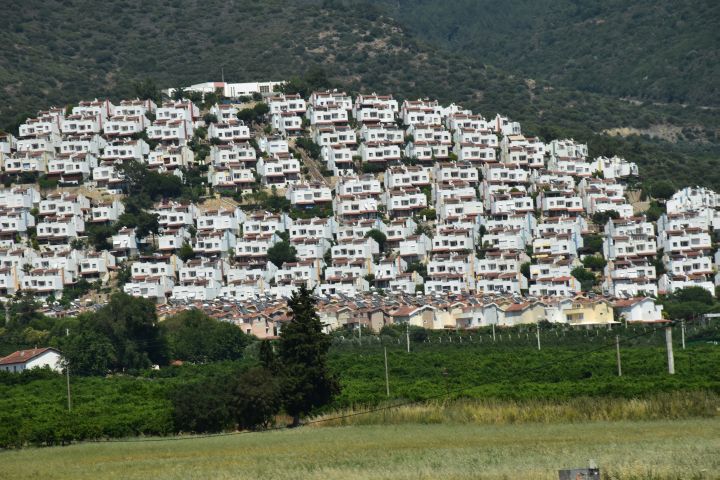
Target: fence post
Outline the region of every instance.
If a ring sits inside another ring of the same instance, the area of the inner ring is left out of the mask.
[[[622,375],[621,359],[620,348],[620,344],[619,335],[616,335],[616,354],[617,366],[618,376],[621,377]]]

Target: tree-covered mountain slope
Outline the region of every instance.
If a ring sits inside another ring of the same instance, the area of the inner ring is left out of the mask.
[[[717,81],[720,71],[720,2],[709,0],[611,0],[599,2],[595,0],[515,0],[499,2],[487,0],[456,0],[452,2],[439,2],[432,0],[378,0],[411,31],[434,44],[443,45],[504,69],[542,78],[555,84],[586,91],[666,102],[680,102],[698,105],[720,105],[720,88]]]
[[[488,59],[449,47],[434,46],[406,26],[407,18],[394,19],[386,4],[311,0],[167,0],[156,2],[137,0],[98,2],[87,0],[9,0],[5,6],[5,25],[0,34],[5,49],[0,50],[0,126],[9,130],[40,109],[96,97],[118,98],[135,96],[137,83],[149,79],[161,88],[218,80],[223,72],[227,81],[279,80],[314,72],[320,86],[338,86],[351,91],[392,93],[399,98],[434,97],[445,103],[456,102],[487,116],[500,112],[522,122],[528,132],[547,138],[566,135],[589,142],[594,154],[620,153],[639,163],[650,179],[672,175],[682,184],[696,181],[698,171],[706,172],[720,153],[717,141],[720,112],[709,109],[624,101],[611,96],[581,91],[494,66]],[[620,128],[622,132],[649,133],[628,138],[601,135],[603,131]],[[720,172],[701,177],[707,185],[720,185]],[[654,140],[648,136],[657,131],[673,133]]]

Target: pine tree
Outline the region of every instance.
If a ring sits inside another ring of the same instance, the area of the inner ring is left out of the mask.
[[[291,321],[283,327],[280,336],[278,356],[283,376],[283,402],[286,412],[293,417],[293,426],[298,426],[301,415],[306,415],[317,408],[328,404],[339,391],[339,384],[327,369],[327,356],[331,341],[329,336],[322,332],[322,325],[315,308],[315,302],[310,293],[304,286],[299,291],[294,293],[289,302],[293,317]]]

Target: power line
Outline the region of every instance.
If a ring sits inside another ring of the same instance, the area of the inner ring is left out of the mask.
[[[419,404],[456,394],[463,393],[482,385],[476,384],[469,386],[458,388],[417,400],[412,400],[370,408],[366,410],[307,421],[301,424],[299,427],[341,420],[412,405]],[[252,434],[284,430],[288,430],[288,426],[274,426],[263,430],[253,431],[219,432],[221,433],[192,435],[185,437],[181,436],[169,437],[121,439],[95,440],[82,441],[78,443],[129,443],[177,441]],[[559,364],[563,364],[585,357],[589,354],[615,347],[620,343],[614,339],[611,343],[604,344],[592,349],[584,350],[580,353],[559,360],[549,361],[532,368],[520,370],[524,373],[531,373]],[[665,326],[651,328],[647,331],[628,337],[623,337],[622,342],[653,334],[656,331],[666,328]]]

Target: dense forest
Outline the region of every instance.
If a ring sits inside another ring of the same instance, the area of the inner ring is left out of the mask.
[[[0,34],[5,47],[0,53],[0,128],[11,131],[40,109],[96,97],[132,97],[152,86],[163,88],[223,78],[231,81],[278,80],[315,74],[327,81],[318,83],[354,91],[392,93],[399,99],[432,96],[445,103],[455,102],[490,117],[499,111],[523,123],[524,130],[547,140],[566,135],[589,143],[593,155],[618,154],[638,163],[648,180],[672,177],[677,187],[697,183],[720,188],[720,170],[713,167],[720,153],[720,110],[689,106],[620,100],[619,95],[649,96],[631,91],[604,93],[607,89],[564,81],[553,74],[529,76],[516,68],[534,63],[519,55],[531,40],[506,41],[515,30],[546,31],[539,27],[527,27],[536,9],[519,2],[491,6],[495,16],[504,15],[520,23],[471,23],[482,16],[468,3],[399,2],[400,10],[381,1],[373,4],[335,0],[250,1],[190,0],[93,2],[86,0],[11,0],[6,7],[6,23]],[[460,37],[471,43],[460,46],[436,38],[450,19],[461,14],[470,22]],[[586,65],[577,69],[594,79],[628,78],[621,61],[613,57],[605,63],[624,72],[619,77],[601,69],[602,65]],[[591,49],[584,31],[561,41],[554,56]],[[556,13],[562,24],[571,10],[564,1],[544,10]],[[702,75],[690,74],[700,82],[707,80],[713,89],[713,62],[708,60]],[[608,137],[603,131],[628,127],[627,137]],[[479,48],[476,43],[499,36],[491,48]],[[437,23],[431,29],[419,23],[423,15]],[[540,41],[532,48],[551,53]],[[642,41],[640,32],[629,41],[631,45]],[[702,21],[710,21],[712,10],[709,6]],[[684,77],[665,72],[670,80]],[[694,23],[697,11],[686,22]]]
[[[667,102],[683,102],[699,105],[719,105],[720,91],[716,79],[720,73],[719,34],[716,24],[720,18],[720,3],[709,0],[694,1],[646,0],[623,1],[565,0],[521,0],[502,2],[483,0],[457,0],[449,3],[430,0],[378,0],[389,7],[391,14],[419,36],[430,41],[470,55],[486,63],[579,90]]]

